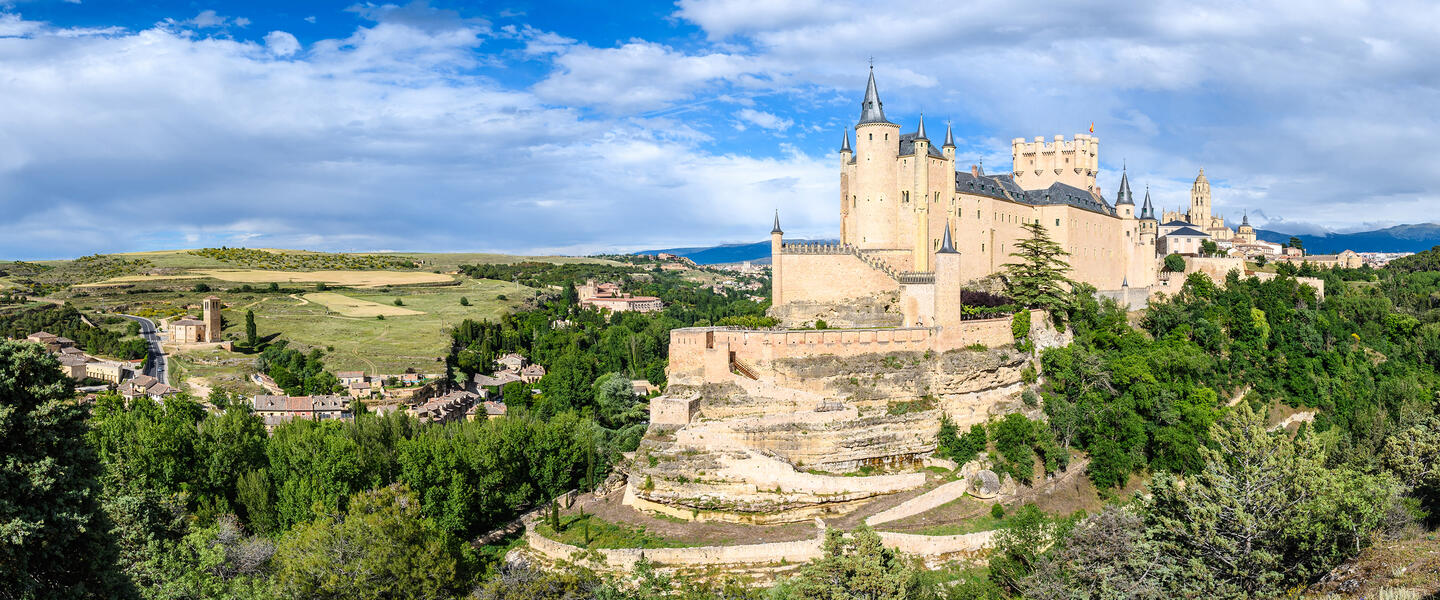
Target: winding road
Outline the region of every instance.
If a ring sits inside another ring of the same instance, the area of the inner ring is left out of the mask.
[[[141,335],[148,341],[150,359],[144,374],[153,376],[162,383],[169,385],[166,359],[155,324],[149,319],[137,316],[120,314],[119,316],[138,322],[141,328]]]

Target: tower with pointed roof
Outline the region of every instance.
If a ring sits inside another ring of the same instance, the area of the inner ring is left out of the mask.
[[[1150,194],[1149,187],[1147,183],[1144,200],[1139,219],[1140,244],[1153,246],[1156,242],[1158,234],[1158,222],[1155,216]]]
[[[1124,219],[1131,219],[1135,218],[1135,205],[1132,192],[1128,180],[1128,169],[1122,168],[1122,177],[1116,197],[1115,206],[1118,216]]]
[[[783,292],[785,287],[782,282],[782,265],[784,261],[780,258],[783,251],[783,232],[780,226],[778,214],[778,209],[776,209],[771,234],[771,248],[772,256],[771,263],[772,285],[772,306],[781,306],[785,300]]]
[[[963,320],[963,314],[961,296],[964,282],[960,253],[955,249],[949,226],[944,229],[941,245],[934,255],[934,321],[932,325],[942,328],[958,328]]]
[[[872,66],[869,72],[858,121],[855,126],[855,140],[852,167],[842,171],[842,197],[848,197],[850,202],[848,218],[842,226],[842,243],[862,249],[896,248],[901,235],[897,235],[902,202],[902,186],[896,166],[900,148],[900,126],[886,118]],[[902,185],[907,189],[913,182],[905,181]],[[907,227],[905,237],[910,237]]]

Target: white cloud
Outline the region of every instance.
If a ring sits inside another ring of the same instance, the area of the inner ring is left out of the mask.
[[[269,33],[264,38],[266,47],[271,53],[279,57],[288,57],[293,55],[301,49],[300,43],[294,35],[287,32],[277,30]]]
[[[655,110],[692,96],[716,82],[737,78],[754,68],[744,57],[719,52],[688,55],[661,44],[637,40],[612,48],[596,48],[577,44],[555,57],[556,71],[533,88],[540,96],[548,101],[572,105],[595,106],[616,112]]]
[[[779,117],[771,113],[745,108],[736,113],[735,116],[742,121],[747,122],[768,130],[780,132],[790,128],[793,124],[792,120]]]

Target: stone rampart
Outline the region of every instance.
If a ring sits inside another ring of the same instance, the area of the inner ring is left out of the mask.
[[[902,327],[885,329],[761,330],[726,327],[694,327],[671,330],[669,374],[671,379],[686,376],[702,376],[705,381],[720,382],[728,380],[731,360],[736,359],[763,368],[777,360],[822,355],[850,357],[868,354],[902,352],[942,352],[977,345],[994,348],[1014,343],[1010,317],[967,321],[951,327]],[[1032,313],[1032,330],[1047,327],[1047,316],[1042,310]]]
[[[931,491],[867,518],[866,524],[872,526],[899,520],[928,511],[964,496],[968,490],[969,484],[967,480],[963,479],[944,484]]]
[[[952,558],[978,556],[988,550],[993,544],[995,530],[967,534],[946,536],[934,536],[881,531],[877,532],[886,547],[924,559]]]

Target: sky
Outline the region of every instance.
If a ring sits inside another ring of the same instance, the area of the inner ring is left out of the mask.
[[[1011,138],[1094,132],[1100,140],[1100,187],[1110,198],[1125,167],[1138,196],[1146,185],[1160,210],[1181,206],[1200,167],[1211,180],[1217,213],[1285,232],[1353,231],[1435,220],[1440,201],[1440,4],[1405,0],[1240,2],[934,2],[822,0],[681,0],[677,2],[411,2],[406,4],[246,1],[0,0],[0,258],[31,259],[220,245],[343,251],[490,251],[579,254],[764,240],[777,208],[788,237],[831,238],[838,236],[838,146],[857,118],[871,60],[887,116],[912,132],[922,111],[932,136],[953,124],[959,166],[982,162],[990,173],[1008,169]]]

